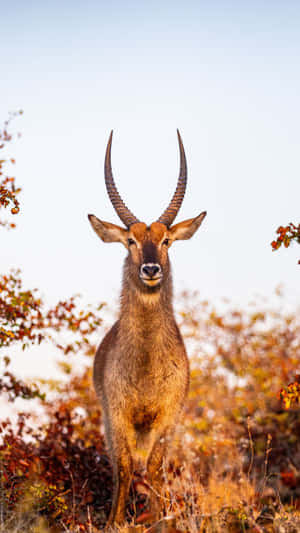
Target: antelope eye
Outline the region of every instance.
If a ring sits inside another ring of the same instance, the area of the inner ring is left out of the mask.
[[[133,239],[129,238],[128,239],[128,245],[130,246],[136,243],[135,242]]]
[[[163,242],[163,245],[169,246],[168,245],[170,241],[167,237]]]

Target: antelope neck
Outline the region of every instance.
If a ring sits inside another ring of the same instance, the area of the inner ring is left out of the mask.
[[[143,292],[124,283],[121,296],[120,323],[121,329],[134,330],[135,333],[148,336],[153,332],[159,330],[166,329],[166,325],[174,323],[172,300],[172,281],[170,278],[158,292]]]

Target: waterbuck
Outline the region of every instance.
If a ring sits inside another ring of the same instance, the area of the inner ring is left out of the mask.
[[[171,202],[159,219],[149,226],[138,220],[126,206],[118,193],[112,174],[111,161],[112,131],[107,146],[105,160],[105,181],[108,194],[113,206],[125,227],[102,221],[93,215],[88,215],[92,228],[104,242],[121,242],[128,252],[124,265],[119,318],[104,338],[97,351],[94,363],[94,386],[102,405],[106,438],[112,460],[114,490],[111,510],[107,525],[125,523],[125,506],[134,469],[137,462],[147,469],[149,481],[155,495],[160,493],[162,481],[162,463],[167,451],[168,441],[184,405],[189,383],[189,365],[183,341],[174,317],[172,301],[172,279],[168,251],[174,241],[190,239],[204,220],[206,212],[172,226],[183,200],[187,181],[187,169],[185,153],[180,135],[177,130],[180,154],[180,171],[177,186]],[[153,502],[154,507],[158,517],[159,509],[158,502]]]

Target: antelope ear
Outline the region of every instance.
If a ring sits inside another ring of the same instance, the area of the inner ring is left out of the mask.
[[[106,222],[99,220],[96,216],[88,214],[88,217],[92,227],[98,236],[105,242],[120,242],[126,246],[127,246],[127,230],[114,224]]]
[[[171,235],[172,240],[185,240],[190,239],[200,226],[207,213],[205,211],[198,216],[194,218],[183,221],[171,227],[169,231]]]

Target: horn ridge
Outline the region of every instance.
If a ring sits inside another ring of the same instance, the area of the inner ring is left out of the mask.
[[[113,130],[112,130],[109,138],[106,150],[104,167],[105,181],[107,191],[112,204],[116,212],[120,218],[127,228],[134,223],[140,222],[127,207],[123,201],[118,191],[114,181],[111,165],[111,148],[112,142]]]
[[[187,181],[187,166],[185,153],[181,137],[178,128],[177,133],[179,146],[180,156],[180,168],[178,180],[175,192],[173,196],[169,205],[157,221],[169,227],[172,223],[177,215],[182,203],[185,193]]]

